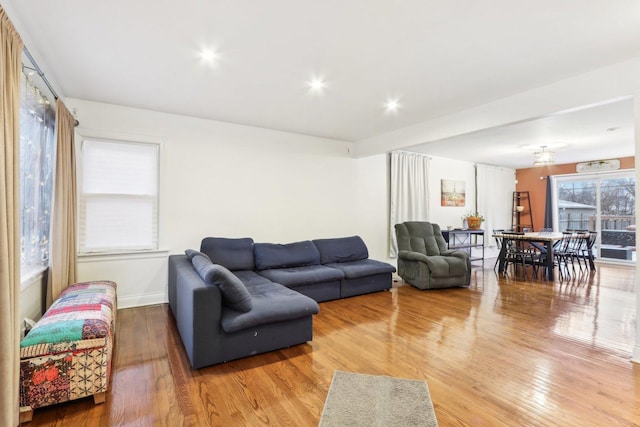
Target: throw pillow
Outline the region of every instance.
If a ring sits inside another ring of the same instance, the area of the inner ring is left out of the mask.
[[[205,254],[196,250],[191,249],[187,249],[186,251],[185,249],[185,254],[191,261],[196,256],[202,256],[211,261],[209,257]]]
[[[246,312],[250,311],[253,306],[252,300],[250,294],[241,280],[226,268],[220,265],[211,263],[209,259],[204,256],[197,255],[192,258],[192,263],[195,269],[205,282],[217,285],[221,290],[224,305],[237,311]]]

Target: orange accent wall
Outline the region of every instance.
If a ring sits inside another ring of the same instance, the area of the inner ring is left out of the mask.
[[[533,218],[534,229],[538,230],[544,227],[544,217],[546,193],[546,186],[547,176],[554,175],[572,174],[576,173],[576,163],[565,164],[535,167],[516,170],[516,176],[517,182],[516,187],[516,191],[529,191]],[[635,169],[635,157],[620,158],[620,169]]]

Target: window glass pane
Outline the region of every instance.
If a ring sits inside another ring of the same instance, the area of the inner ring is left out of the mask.
[[[130,144],[94,141],[85,141],[83,148],[84,174],[83,185],[84,193],[138,194],[155,195],[157,190],[157,176],[155,172],[157,167],[157,145]]]
[[[154,217],[154,200],[149,198],[145,199],[113,196],[114,197],[102,197],[88,198],[86,202],[86,236],[85,249],[90,250],[135,249],[154,249],[154,243],[153,222],[149,220]]]
[[[48,265],[49,257],[50,225],[53,189],[53,183],[55,160],[55,143],[54,139],[55,113],[48,100],[40,92],[38,88],[33,86],[23,74],[20,110],[20,189],[21,221],[20,226],[21,238],[20,242],[21,250],[21,275],[24,276],[36,269]]]
[[[159,146],[155,144],[115,141],[83,140],[81,148],[79,175],[80,188],[79,207],[79,247],[81,253],[110,252],[157,249],[158,173]]]
[[[597,183],[595,180],[573,180],[558,183],[559,230],[562,231],[568,229],[580,229],[595,230]]]
[[[601,257],[629,261],[636,261],[636,248],[635,199],[635,177],[622,178],[602,179],[600,185],[601,194],[600,203],[601,215],[600,219],[601,233]]]
[[[583,176],[571,176],[558,178],[557,189],[557,216],[559,229],[585,229],[597,232],[597,236],[594,250],[596,258],[611,260],[618,262],[634,262],[636,258],[635,235],[636,231],[635,214],[635,203],[636,179],[632,172],[620,171]]]

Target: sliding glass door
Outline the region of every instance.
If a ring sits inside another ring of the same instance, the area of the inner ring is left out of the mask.
[[[632,262],[636,260],[635,241],[636,224],[635,217],[635,205],[636,183],[634,171],[625,170],[617,172],[601,173],[590,175],[585,174],[554,177],[554,229],[561,231],[568,229],[577,230],[588,230],[597,232],[598,236],[594,250],[596,257],[607,260],[621,262]]]

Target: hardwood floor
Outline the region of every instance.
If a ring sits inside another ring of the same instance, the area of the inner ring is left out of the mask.
[[[167,305],[149,306],[119,311],[112,383],[105,404],[94,405],[91,398],[36,410],[30,426],[245,426],[263,425],[286,426],[317,426],[334,370],[427,380],[440,426],[640,426],[640,366],[629,361],[635,338],[635,268],[600,265],[597,272],[570,281],[550,283],[542,280],[525,282],[511,277],[496,276],[488,259],[486,271],[474,266],[471,288],[424,291],[400,283],[390,291],[321,303],[321,310],[314,320],[313,342],[194,371],[190,367]]]

